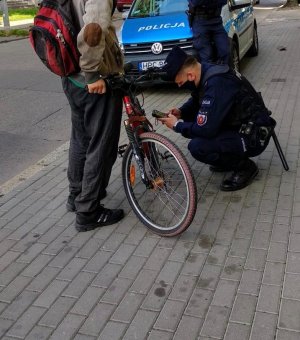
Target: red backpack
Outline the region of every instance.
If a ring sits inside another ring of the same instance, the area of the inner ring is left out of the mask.
[[[79,25],[74,18],[72,4],[72,0],[43,0],[40,5],[38,12],[34,19],[34,24],[30,31],[30,41],[37,55],[50,71],[60,76],[68,76],[80,71],[79,62],[80,53],[77,48],[77,35],[79,31]]]

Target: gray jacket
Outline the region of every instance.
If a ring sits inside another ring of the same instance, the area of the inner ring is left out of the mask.
[[[119,72],[123,71],[123,64],[124,62],[122,53],[120,49],[114,26],[112,24],[112,20],[113,0],[72,0],[75,13],[81,28],[77,38],[77,43],[79,51],[81,55],[80,60],[81,73],[70,78],[84,84],[92,83],[98,80],[101,76],[105,76],[111,73]]]

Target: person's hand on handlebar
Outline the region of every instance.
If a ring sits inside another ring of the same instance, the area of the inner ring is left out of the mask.
[[[88,84],[86,85],[89,93],[94,94],[102,94],[106,93],[106,81],[105,83],[104,79],[100,79],[95,82],[90,84]]]

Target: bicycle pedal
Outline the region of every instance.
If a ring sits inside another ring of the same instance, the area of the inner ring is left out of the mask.
[[[122,158],[125,152],[128,145],[129,144],[123,144],[125,145],[120,145],[118,148],[118,154],[120,158]]]

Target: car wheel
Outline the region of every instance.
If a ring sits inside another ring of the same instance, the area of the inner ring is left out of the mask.
[[[230,61],[230,65],[235,71],[239,72],[240,70],[240,66],[239,51],[237,43],[234,41],[232,41],[231,44],[231,52]]]
[[[255,24],[253,31],[253,41],[251,46],[247,54],[252,57],[257,56],[258,54],[259,48],[258,35],[257,31],[257,27]]]
[[[123,6],[117,6],[117,10],[120,12],[123,12],[124,10]]]

